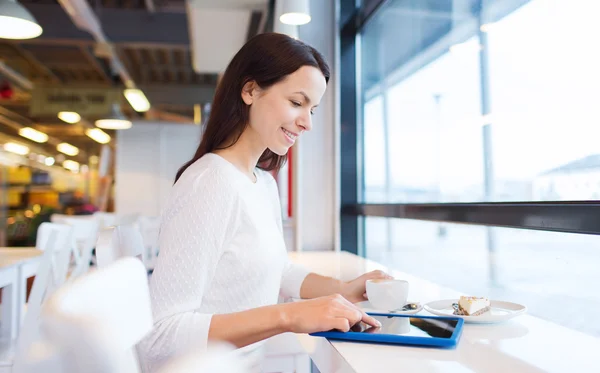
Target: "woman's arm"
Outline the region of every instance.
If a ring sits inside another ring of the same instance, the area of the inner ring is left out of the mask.
[[[368,279],[390,279],[393,277],[380,270],[371,271],[351,281],[346,282],[333,278],[312,273],[303,267],[292,263],[288,258],[282,275],[281,286],[281,294],[286,297],[306,299],[310,299],[335,294],[340,294],[352,303],[355,303],[366,300],[366,288],[365,284]]]
[[[302,283],[300,290],[300,294],[301,298],[306,299],[314,298],[334,294],[340,294],[352,303],[356,303],[367,299],[365,286],[366,280],[373,279],[388,279],[393,278],[381,270],[376,270],[365,274],[351,281],[347,282],[313,273],[308,274]]]
[[[295,302],[257,308],[235,313],[213,315],[210,327],[208,339],[226,341],[240,347],[248,345],[284,332],[305,333],[310,333],[335,329],[347,332],[351,326],[361,321],[376,327],[382,326],[375,320],[340,295],[330,295],[330,296]]]
[[[345,291],[345,284],[343,281],[333,278],[319,275],[315,273],[309,273],[302,283],[300,290],[300,295],[302,299],[309,299],[332,294],[339,294],[344,295]]]

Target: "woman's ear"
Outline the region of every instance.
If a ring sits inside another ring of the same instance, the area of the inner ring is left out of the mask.
[[[243,85],[241,95],[243,100],[247,105],[251,105],[256,97],[257,91],[257,85],[255,81],[250,81]]]

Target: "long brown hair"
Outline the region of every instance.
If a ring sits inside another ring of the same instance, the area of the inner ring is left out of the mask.
[[[303,66],[312,66],[319,69],[323,74],[328,83],[330,75],[329,68],[323,56],[314,48],[302,42],[283,34],[273,33],[264,33],[251,38],[237,53],[230,62],[217,87],[212,104],[211,111],[204,130],[201,141],[192,159],[184,164],[178,171],[175,179],[175,183],[187,168],[204,155],[213,151],[229,147],[236,143],[249,122],[249,106],[244,103],[241,97],[242,88],[247,82],[255,81],[261,89],[266,89],[279,82]],[[284,164],[287,157],[277,155],[268,149],[259,157],[258,166],[266,171],[279,170]]]

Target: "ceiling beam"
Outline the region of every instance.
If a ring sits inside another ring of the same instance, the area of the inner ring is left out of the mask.
[[[80,46],[80,50],[86,59],[92,66],[97,73],[103,78],[103,80],[110,84],[114,83],[112,77],[111,79],[111,74],[108,66],[103,65],[99,59],[94,55],[93,55],[88,46]]]
[[[107,39],[114,43],[145,43],[179,45],[189,45],[188,26],[186,13],[164,13],[160,12],[150,13],[144,9],[123,9],[103,8],[96,12]],[[44,29],[43,35],[35,39],[42,41],[52,40],[59,41],[64,40],[84,42],[94,42],[93,37],[88,33],[77,28],[63,9],[59,5],[51,4],[23,3]]]
[[[215,86],[211,85],[158,85],[138,84],[138,87],[144,92],[151,104],[183,105],[192,106],[197,103],[202,103],[211,102],[214,96]]]
[[[246,40],[248,40],[255,36],[259,33],[260,29],[261,20],[262,20],[264,12],[260,11],[252,11],[250,21],[248,27]]]
[[[4,75],[10,80],[17,83],[19,86],[27,90],[32,90],[34,85],[32,81],[27,78],[17,71],[16,71],[10,67],[2,61],[0,61],[0,74]]]
[[[274,11],[275,13],[275,0],[269,0],[266,13],[265,18],[264,32],[273,32],[274,28],[275,16]]]
[[[53,83],[60,84],[62,83],[61,79],[49,68],[42,63],[29,51],[22,47],[18,45],[14,45],[15,49],[20,53],[22,57],[36,69],[46,75]]]
[[[159,120],[172,122],[177,123],[184,123],[193,124],[194,122],[193,117],[189,117],[184,115],[173,113],[168,112],[164,110],[154,109],[150,109],[146,114],[146,120]]]

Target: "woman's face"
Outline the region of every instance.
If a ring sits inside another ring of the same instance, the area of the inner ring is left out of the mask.
[[[253,131],[253,136],[260,145],[279,155],[285,155],[301,134],[312,129],[312,115],[319,104],[326,89],[326,81],[320,70],[311,66],[303,66],[280,82],[263,91],[253,82],[247,84],[242,91],[242,97],[245,103],[250,105],[250,122],[247,130]]]

